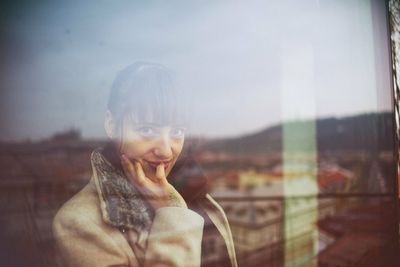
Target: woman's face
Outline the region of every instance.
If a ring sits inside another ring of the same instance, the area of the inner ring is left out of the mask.
[[[163,163],[165,171],[165,174],[168,175],[175,163],[182,150],[184,142],[184,127],[159,125],[149,123],[140,124],[136,123],[131,123],[129,119],[124,119],[121,149],[121,153],[123,153],[132,161],[138,161],[142,166],[145,173],[148,178],[155,178],[157,166]]]

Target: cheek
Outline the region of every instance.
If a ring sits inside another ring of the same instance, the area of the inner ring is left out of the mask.
[[[174,152],[174,153],[177,157],[181,152],[183,148],[183,144],[184,144],[183,140],[178,140],[173,142],[172,143],[172,148]]]
[[[150,152],[152,147],[151,145],[144,141],[137,140],[133,139],[127,139],[123,144],[123,151],[128,157],[133,158],[139,158]]]

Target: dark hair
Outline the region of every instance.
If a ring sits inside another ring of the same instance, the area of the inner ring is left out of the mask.
[[[184,118],[184,114],[181,102],[177,100],[178,95],[171,71],[161,64],[146,62],[136,62],[119,72],[112,85],[107,107],[111,113],[116,123],[116,127],[121,127],[123,119],[126,115],[130,115],[135,122],[152,122],[164,125],[169,124],[181,124],[185,122]]]

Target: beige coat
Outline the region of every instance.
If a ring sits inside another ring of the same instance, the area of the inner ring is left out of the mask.
[[[59,210],[53,222],[53,232],[58,253],[57,260],[60,266],[82,267],[141,266],[200,266],[201,258],[201,244],[204,221],[202,217],[190,209],[178,207],[168,207],[157,209],[155,214],[127,181],[99,152],[95,150],[91,155],[93,175],[89,183]],[[226,243],[232,266],[237,266],[233,242],[230,229],[225,215],[222,209],[208,194],[205,201],[201,205],[221,234]]]

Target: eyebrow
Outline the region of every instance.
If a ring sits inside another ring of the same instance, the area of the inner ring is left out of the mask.
[[[145,126],[164,127],[176,127],[187,128],[187,124],[184,122],[177,122],[169,124],[161,123],[159,123],[155,121],[150,121],[143,120],[141,121],[136,118],[135,118],[133,114],[130,114],[129,117],[130,122],[137,126]]]
[[[137,126],[149,126],[164,127],[160,124],[149,122],[140,122],[142,123],[137,123]]]
[[[163,128],[161,127],[169,127],[176,128],[174,127],[180,128],[182,128],[186,129],[187,127],[183,124],[164,125],[156,123],[148,123],[144,122],[146,123],[138,123],[137,126],[151,126]]]

